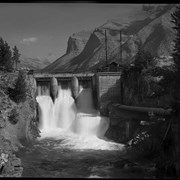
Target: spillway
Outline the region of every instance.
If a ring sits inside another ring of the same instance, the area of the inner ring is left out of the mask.
[[[39,120],[40,138],[39,138],[31,144],[24,148],[19,153],[19,157],[21,158],[23,167],[23,177],[44,177],[49,178],[53,177],[58,178],[128,178],[130,179],[135,177],[140,178],[147,178],[149,171],[137,174],[137,171],[129,172],[126,167],[131,167],[132,162],[126,161],[126,150],[123,144],[116,143],[104,137],[109,125],[109,118],[101,116],[99,111],[94,107],[97,107],[97,99],[102,96],[104,92],[99,89],[96,91],[94,84],[96,81],[85,80],[80,78],[78,83],[74,83],[74,88],[72,88],[70,80],[58,78],[58,92],[56,97],[53,102],[50,92],[50,84],[47,78],[47,82],[39,80],[37,84],[36,99],[39,105],[38,110]],[[98,75],[97,78],[100,86],[103,90],[107,85],[113,87],[117,79],[118,78],[111,78],[108,80],[102,76]],[[111,91],[112,94],[119,94],[120,90],[116,87],[115,90]],[[73,89],[76,91],[77,84],[79,85],[77,93],[72,93]],[[109,99],[116,99],[110,94]],[[65,78],[66,74],[61,77]],[[149,177],[154,177],[153,175]]]
[[[40,112],[39,127],[41,132],[41,136],[39,140],[46,138],[52,138],[57,140],[61,140],[61,143],[54,146],[56,148],[62,148],[62,147],[78,149],[107,149],[112,150],[123,149],[123,145],[116,143],[108,141],[104,136],[104,135],[107,130],[109,126],[109,118],[100,116],[99,111],[94,108],[94,103],[93,98],[92,91],[91,87],[84,88],[81,84],[79,94],[75,102],[72,96],[72,92],[71,91],[70,86],[63,87],[59,84],[58,96],[53,103],[51,97],[47,95],[39,96],[36,98],[39,105]]]

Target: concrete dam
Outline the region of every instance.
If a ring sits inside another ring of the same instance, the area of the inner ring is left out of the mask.
[[[63,137],[67,135],[70,136],[70,142],[66,145],[75,145],[75,148],[86,149],[96,148],[113,150],[117,149],[121,149],[124,145],[113,143],[109,141],[104,140],[105,136],[110,124],[109,114],[107,106],[110,102],[120,103],[120,79],[121,73],[99,72],[101,73],[75,73],[43,74],[38,73],[29,75],[33,80],[35,96],[38,106],[37,110],[38,114],[38,127],[41,133],[41,137]]]
[[[91,106],[100,112],[100,116],[105,116],[109,118],[110,122],[108,130],[106,134],[110,139],[115,139],[115,142],[117,136],[119,142],[124,142],[132,138],[135,132],[141,121],[149,121],[150,119],[149,113],[153,113],[159,115],[171,114],[171,110],[165,110],[161,108],[140,107],[130,106],[123,105],[122,98],[123,94],[122,90],[123,90],[121,79],[121,72],[98,72],[96,73],[69,73],[47,74],[39,73],[29,74],[30,80],[31,78],[34,89],[34,93],[35,97],[42,96],[47,96],[52,98],[53,103],[57,97],[57,90],[51,86],[56,86],[56,88],[60,90],[59,94],[68,90],[72,91],[67,95],[75,100],[73,100],[78,107],[78,101],[82,105],[81,109],[83,109],[84,104],[86,104],[86,100],[90,102]],[[84,90],[89,88],[91,92],[85,92],[79,95],[79,89],[80,85]],[[74,88],[72,84],[76,84]],[[93,94],[89,96],[89,93]]]
[[[29,77],[34,80],[33,81],[35,92],[35,96],[44,95],[51,95],[51,90],[52,78],[54,78],[57,83],[57,87],[61,86],[62,89],[72,88],[72,81],[73,77],[76,77],[78,81],[78,85],[83,87],[84,88],[91,88],[92,90],[94,103],[96,108],[100,110],[101,113],[106,114],[107,114],[107,107],[106,109],[107,104],[111,101],[111,102],[120,103],[121,99],[121,84],[120,82],[121,72],[99,72],[97,73],[64,73],[52,74],[38,73],[30,74]]]

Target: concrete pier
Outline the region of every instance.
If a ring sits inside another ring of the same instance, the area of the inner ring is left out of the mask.
[[[58,93],[58,82],[56,78],[54,77],[52,77],[50,83],[50,95],[53,101],[54,102],[57,97]]]

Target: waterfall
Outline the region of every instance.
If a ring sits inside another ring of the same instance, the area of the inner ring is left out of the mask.
[[[41,132],[41,139],[49,137],[56,139],[62,139],[63,146],[66,146],[77,149],[122,149],[122,145],[112,142],[105,141],[104,135],[107,130],[109,126],[109,118],[100,116],[99,111],[94,108],[94,105],[92,93],[92,88],[83,88],[81,85],[79,95],[75,103],[74,99],[72,97],[71,90],[68,86],[65,90],[59,86],[58,97],[56,98],[54,104],[50,96],[39,96],[36,98],[39,105],[40,111],[40,119],[39,128]],[[62,148],[62,143],[60,147],[58,144],[57,147]]]
[[[83,89],[83,87],[80,91],[80,93],[77,100],[77,113],[75,121],[73,121],[72,127],[72,131],[80,135],[93,136],[99,137],[103,137],[109,125],[109,118],[105,117],[101,117],[99,111],[97,111],[94,107],[93,103],[92,90],[91,88]]]
[[[59,128],[64,129],[68,129],[74,120],[76,115],[76,106],[74,102],[74,100],[71,96],[71,92],[70,89],[62,89],[61,86],[59,88],[58,97],[56,98],[54,104],[50,96],[39,96],[36,98],[40,108],[40,125],[39,127],[41,131],[46,131],[57,129]]]

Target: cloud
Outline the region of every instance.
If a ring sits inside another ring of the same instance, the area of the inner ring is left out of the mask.
[[[30,45],[32,43],[36,42],[38,40],[37,37],[28,37],[30,38],[25,38],[21,41],[19,41],[23,44]]]

